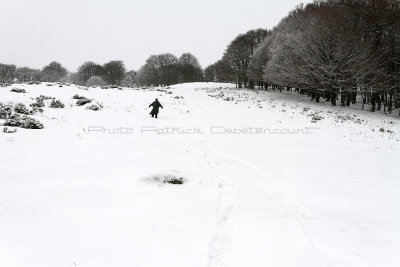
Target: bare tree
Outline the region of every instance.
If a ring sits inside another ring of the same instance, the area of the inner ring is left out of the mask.
[[[252,83],[248,80],[247,72],[250,62],[250,58],[255,50],[263,40],[267,36],[269,32],[263,29],[259,29],[255,30],[252,30],[235,38],[228,46],[223,56],[223,60],[227,62],[234,71],[236,76],[238,87],[240,88],[243,86],[248,87],[252,87]]]
[[[41,72],[41,80],[47,82],[56,82],[60,80],[65,77],[68,73],[68,72],[60,63],[56,62],[51,62],[51,63],[43,68]]]
[[[186,53],[182,54],[178,61],[179,81],[179,82],[183,83],[188,82],[193,82],[202,81],[203,79],[203,72],[201,67],[196,57],[189,53]]]
[[[164,54],[158,55],[159,71],[158,69],[160,80],[160,85],[170,85],[176,83],[178,83],[178,61],[177,57],[169,53]]]
[[[0,65],[0,82],[5,83],[11,83],[15,77],[16,67],[15,65],[1,64]]]
[[[121,61],[111,61],[103,65],[104,71],[104,77],[105,79],[109,84],[120,85],[125,76],[126,71],[124,63]]]
[[[139,85],[152,85],[156,86],[163,85],[170,85],[176,83],[178,83],[179,79],[178,64],[178,59],[173,55],[169,53],[164,54],[150,56],[146,61],[146,63],[138,72],[137,77],[137,81]]]
[[[137,72],[133,70],[126,72],[126,74],[124,80],[122,81],[122,85],[124,86],[131,87],[135,87],[137,83],[136,78],[137,80]]]
[[[95,76],[100,76],[100,77],[104,76],[105,72],[104,68],[100,65],[96,63],[90,61],[83,63],[78,69],[77,73],[77,77],[79,81],[79,83],[83,84],[87,84],[86,83],[90,77]]]

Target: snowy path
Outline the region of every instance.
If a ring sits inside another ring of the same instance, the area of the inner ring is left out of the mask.
[[[288,96],[283,103],[276,95],[226,89],[217,91],[218,84],[186,84],[167,89],[173,94],[157,91],[81,90],[74,88],[47,88],[43,86],[27,87],[29,94],[17,95],[4,91],[0,91],[1,101],[19,101],[29,103],[29,98],[42,94],[56,96],[68,105],[64,110],[45,109],[43,116],[36,116],[46,125],[45,129],[37,131],[19,129],[10,142],[10,135],[0,134],[2,174],[0,178],[0,266],[183,266],[233,267],[238,266],[350,266],[397,266],[400,259],[397,253],[400,247],[399,210],[400,181],[397,177],[399,172],[399,121],[392,118],[380,121],[366,113],[354,113],[364,122],[359,124],[352,121],[337,122],[335,116],[344,116],[348,110],[334,110],[337,114],[312,103],[309,113],[304,113],[305,102],[293,102]],[[300,129],[317,126],[313,134],[215,134],[210,131],[211,127],[241,128],[246,127],[260,127],[274,129]],[[75,106],[71,96],[76,93],[85,95],[102,103],[105,108],[99,112],[91,112]],[[159,134],[141,131],[142,127],[158,127],[200,128],[203,134]],[[154,182],[153,177],[169,174],[187,178],[185,185],[164,185]],[[158,120],[150,118],[146,105],[155,97],[159,97],[164,107]],[[87,133],[90,125],[110,129],[133,127],[133,134]],[[317,112],[326,119],[313,124],[307,114]],[[208,96],[222,92],[234,102]],[[378,127],[390,128],[393,133],[379,133]]]

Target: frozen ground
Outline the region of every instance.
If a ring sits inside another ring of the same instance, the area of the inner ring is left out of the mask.
[[[41,95],[56,97],[66,104],[65,109],[51,109],[47,100],[43,113],[33,116],[42,122],[46,128],[39,130],[18,129],[16,133],[0,133],[0,267],[149,266],[195,267],[200,266],[283,266],[394,267],[400,265],[400,125],[398,117],[314,103],[296,94],[239,90],[225,84],[196,83],[179,85],[170,88],[138,90],[96,89],[83,90],[75,86],[13,85],[27,90],[26,95],[9,92],[12,87],[0,88],[0,102],[33,103],[32,98]],[[74,94],[83,95],[104,106],[99,112],[75,106]],[[148,106],[157,96],[164,106],[157,120],[150,117]],[[164,176],[183,178],[183,184],[163,183]]]

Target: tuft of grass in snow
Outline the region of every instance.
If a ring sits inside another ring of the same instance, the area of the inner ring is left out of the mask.
[[[27,93],[25,89],[19,88],[13,88],[9,91],[11,92],[20,93]]]
[[[161,185],[168,184],[179,185],[183,184],[187,181],[185,178],[170,174],[163,174],[159,175],[155,175],[150,177],[151,182],[155,182]]]

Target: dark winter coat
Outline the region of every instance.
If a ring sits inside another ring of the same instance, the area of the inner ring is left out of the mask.
[[[150,114],[157,114],[159,113],[159,109],[160,107],[163,108],[163,107],[159,101],[157,100],[158,101],[154,101],[151,105],[150,103],[149,107],[153,107]]]

